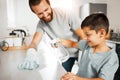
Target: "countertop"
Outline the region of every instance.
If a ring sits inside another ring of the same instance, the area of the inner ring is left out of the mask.
[[[106,41],[111,43],[120,44],[120,41],[118,41],[106,40]]]
[[[26,50],[24,49],[16,49],[16,50],[0,51],[0,72],[1,70],[0,75],[0,80],[60,80],[61,76],[67,72],[63,69],[62,65],[56,60],[56,59],[53,55],[47,54],[40,54],[40,67],[38,69],[34,70],[19,70],[17,67],[19,63],[23,62],[26,55]]]

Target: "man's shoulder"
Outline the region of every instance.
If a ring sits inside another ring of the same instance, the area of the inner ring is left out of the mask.
[[[37,26],[37,27],[46,26],[46,24],[43,20],[39,20]]]
[[[54,7],[53,10],[54,11],[61,14],[67,14],[71,11],[66,9],[67,8],[55,7]]]
[[[65,11],[67,9],[60,7],[54,7],[51,9],[55,10],[60,11]]]

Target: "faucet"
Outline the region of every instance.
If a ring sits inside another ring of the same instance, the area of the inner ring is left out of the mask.
[[[22,35],[24,37],[26,36],[26,32],[24,30],[20,29],[16,29],[12,31],[16,32],[14,31],[20,31],[22,33],[20,34],[24,33],[24,36]]]
[[[23,29],[16,29],[12,31],[9,35],[16,35],[15,31],[16,33],[16,31],[21,33],[22,39],[22,44],[23,44],[25,39],[26,33]],[[23,33],[25,34],[22,34]]]

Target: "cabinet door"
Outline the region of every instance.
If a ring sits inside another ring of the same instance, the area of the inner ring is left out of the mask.
[[[88,4],[84,4],[84,5],[80,7],[80,16],[82,20],[87,16],[93,13],[100,12],[101,12],[107,15],[107,4],[103,3],[105,4],[101,3],[86,3]]]
[[[94,3],[90,3],[90,14],[94,13],[95,12],[101,12],[107,15],[107,4]]]

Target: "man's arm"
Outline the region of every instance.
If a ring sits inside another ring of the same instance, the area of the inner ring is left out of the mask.
[[[106,37],[107,40],[111,39],[110,38],[111,29],[110,29],[107,34]]]
[[[86,36],[81,28],[79,28],[75,30],[75,33],[82,39],[86,39]]]
[[[38,45],[42,37],[42,34],[38,32],[35,32],[34,36],[33,37],[32,41],[28,48],[28,50],[26,52],[26,56],[23,62],[18,65],[18,69],[23,70],[31,70],[35,69],[39,67],[39,59],[37,55],[38,53],[35,49]]]
[[[29,48],[36,48],[42,38],[42,35],[44,35],[38,32],[35,32],[35,33],[32,40],[31,45],[30,43]]]
[[[78,42],[75,42],[71,40],[60,39],[60,41],[65,47],[74,48],[78,48]],[[79,28],[75,30],[75,32],[80,38],[85,40],[86,38],[86,36],[81,28]]]
[[[66,47],[71,48],[78,48],[78,42],[75,42],[71,40],[60,39],[60,43]]]

